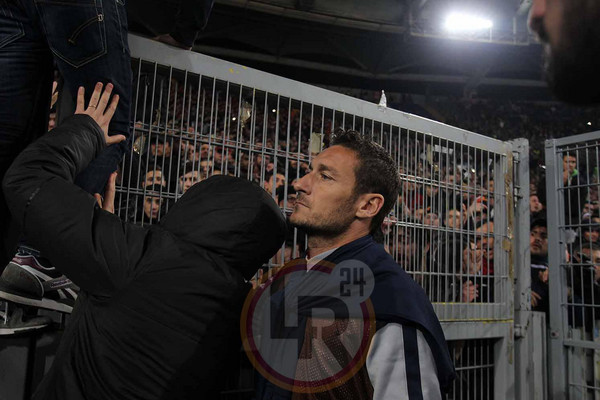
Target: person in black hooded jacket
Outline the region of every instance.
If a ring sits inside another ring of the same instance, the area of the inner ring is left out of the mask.
[[[108,88],[101,97],[96,92],[85,110],[81,89],[76,114],[23,151],[6,174],[3,187],[11,211],[22,226],[32,244],[45,253],[53,265],[79,286],[81,291],[51,368],[35,392],[33,399],[154,399],[217,398],[221,381],[237,363],[228,363],[239,351],[239,321],[241,306],[249,288],[247,281],[256,271],[282,245],[285,234],[285,220],[277,206],[264,190],[248,181],[226,176],[212,177],[190,188],[157,225],[141,227],[121,221],[118,217],[101,209],[93,197],[73,184],[73,179],[106,145],[106,128],[117,103],[113,100],[105,113],[110,93]]]

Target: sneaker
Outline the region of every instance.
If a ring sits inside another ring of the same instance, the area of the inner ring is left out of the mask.
[[[71,313],[76,299],[78,289],[71,281],[50,265],[49,261],[41,257],[37,251],[24,246],[20,246],[17,253],[5,269],[0,277],[0,298],[16,303],[53,310],[65,313]]]
[[[33,331],[42,329],[47,327],[52,323],[52,319],[47,316],[41,316],[25,317],[22,307],[18,307],[9,315],[8,311],[0,311],[0,335],[11,335]]]

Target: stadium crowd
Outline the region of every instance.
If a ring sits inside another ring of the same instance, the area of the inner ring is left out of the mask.
[[[368,120],[354,119],[326,110],[268,97],[251,101],[237,90],[227,92],[216,87],[199,91],[175,79],[165,80],[169,93],[164,109],[170,111],[170,118],[155,109],[153,124],[138,119],[134,131],[134,150],[123,162],[121,170],[118,213],[126,220],[144,224],[155,223],[190,186],[212,175],[225,174],[247,178],[263,186],[289,214],[295,202],[294,182],[309,171],[309,161],[329,139],[337,127],[354,128],[373,138],[392,152],[401,173],[402,187],[396,208],[384,224],[380,240],[397,260],[424,288],[434,302],[494,302],[494,203],[501,199],[506,200],[503,188],[494,185],[494,168],[499,162],[498,155],[416,133],[393,129]],[[448,116],[443,122],[503,140],[519,137],[529,138],[531,151],[531,192],[532,306],[537,310],[548,310],[547,237],[543,156],[539,151],[542,140],[588,130],[600,123],[590,109],[577,109],[562,105],[450,99],[437,99],[427,108],[412,103],[410,96],[397,96],[388,94],[390,106],[429,116]],[[570,169],[572,176],[564,183],[574,185],[580,180],[589,186],[570,190],[571,197],[567,211],[573,220],[585,225],[573,230],[580,250],[571,252],[580,261],[582,251],[592,251],[598,242],[600,219],[596,184],[598,180],[596,157],[580,155]],[[304,248],[303,235],[290,232],[285,247],[271,261],[276,266],[302,254]],[[585,304],[592,295],[588,283],[598,280],[574,272],[571,281],[585,288],[573,292],[575,300]],[[586,318],[582,310],[572,313],[579,324]],[[377,100],[377,93],[363,91],[358,95]]]

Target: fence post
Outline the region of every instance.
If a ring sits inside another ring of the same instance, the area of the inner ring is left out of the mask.
[[[530,216],[529,207],[529,148],[527,139],[518,139],[512,141],[514,156],[514,186],[515,208],[513,227],[514,234],[512,260],[515,286],[514,291],[514,301],[515,313],[514,324],[515,346],[515,376],[520,377],[515,382],[515,398],[521,400],[533,399],[532,394],[532,387],[537,382],[532,382],[529,375],[532,370],[531,366],[530,337],[531,333],[530,296],[531,283],[530,268],[529,225]]]
[[[563,199],[560,191],[563,165],[557,152],[556,139],[545,141],[546,179],[547,195],[548,252],[549,258],[549,289],[550,317],[549,350],[550,398],[554,400],[567,399],[567,370],[566,361],[567,353],[564,344],[566,329],[566,314],[563,308],[565,301],[566,276],[562,268],[565,260],[565,244],[564,229],[560,228],[564,225]]]

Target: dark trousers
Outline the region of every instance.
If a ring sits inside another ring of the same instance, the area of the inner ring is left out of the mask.
[[[0,0],[0,180],[18,154],[30,143],[47,131],[49,109],[54,67],[58,68],[70,95],[76,95],[79,86],[86,87],[86,101],[91,94],[96,82],[112,82],[121,99],[109,130],[111,134],[129,134],[129,115],[132,79],[130,55],[127,40],[127,20],[124,3],[120,0]],[[129,146],[128,140],[117,145],[110,146],[77,177],[76,183],[90,193],[102,193],[106,182]],[[0,194],[0,270],[13,255],[19,235],[16,225],[20,221],[11,221],[2,192]]]

